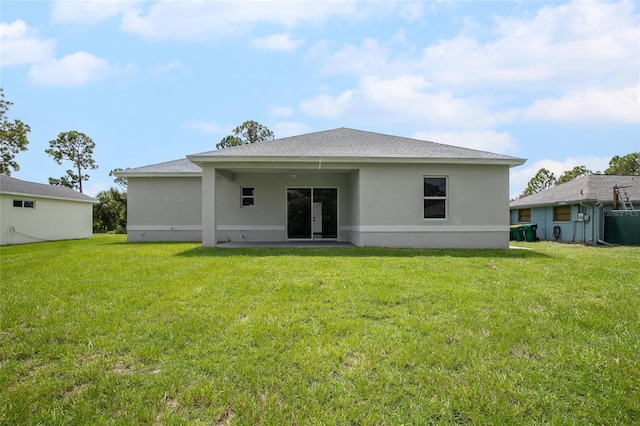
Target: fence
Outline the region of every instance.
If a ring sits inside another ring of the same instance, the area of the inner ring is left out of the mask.
[[[623,245],[636,245],[640,246],[640,210],[613,210],[609,211],[604,211],[604,240],[609,243]]]

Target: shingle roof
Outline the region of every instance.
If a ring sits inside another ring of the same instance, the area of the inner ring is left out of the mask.
[[[134,168],[128,168],[115,173],[118,177],[127,177],[130,175],[162,175],[185,174],[192,174],[197,175],[201,174],[201,167],[184,158],[176,160],[155,164]]]
[[[193,161],[201,161],[209,157],[213,160],[217,158],[242,157],[283,158],[299,159],[303,157],[335,159],[430,159],[481,160],[490,160],[505,161],[512,165],[522,164],[526,160],[509,156],[408,138],[346,128],[336,129],[283,138],[269,141],[232,147],[191,155],[187,157]]]
[[[613,186],[627,186],[624,190],[636,207],[640,205],[640,176],[595,175],[586,175],[566,183],[558,185],[548,189],[526,197],[521,198],[510,203],[510,208],[521,207],[530,207],[556,204],[561,202],[572,203],[588,201],[595,201],[604,202],[609,204],[613,202]]]
[[[289,137],[257,143],[237,146],[190,155],[186,158],[119,171],[115,174],[120,177],[144,176],[201,175],[201,167],[191,161],[200,162],[251,159],[269,161],[274,160],[303,161],[309,158],[320,158],[334,161],[347,159],[357,161],[362,161],[403,159],[426,160],[431,159],[442,160],[498,162],[512,166],[523,164],[526,160],[514,157],[420,140],[345,128],[330,130]]]
[[[0,175],[0,193],[8,194],[34,196],[85,202],[97,202],[97,200],[87,195],[78,192],[70,188],[45,184],[36,183],[22,180],[2,175]]]

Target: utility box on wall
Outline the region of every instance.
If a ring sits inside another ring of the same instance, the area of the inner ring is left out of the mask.
[[[580,222],[587,222],[590,220],[590,216],[587,214],[581,212],[579,213],[578,214],[578,219],[576,219]]]

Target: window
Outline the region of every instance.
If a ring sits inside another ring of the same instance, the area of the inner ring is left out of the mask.
[[[447,177],[424,177],[424,219],[441,218],[446,218],[447,192]]]
[[[35,208],[35,201],[23,200],[13,200],[13,207],[30,208]]]
[[[566,206],[562,206],[554,207],[554,216],[553,220],[557,222],[569,222],[571,219],[571,206],[567,205]]]
[[[255,204],[255,192],[254,187],[242,187],[241,190],[241,207],[253,207]]]
[[[531,222],[531,209],[521,209],[519,210],[518,211],[518,222]]]

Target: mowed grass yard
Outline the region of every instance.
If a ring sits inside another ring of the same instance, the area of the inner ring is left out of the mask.
[[[14,425],[47,424],[211,424],[215,425],[328,424],[378,425],[423,424],[640,424],[640,247],[590,247],[544,243],[517,243],[523,250],[404,250],[361,248],[327,249],[202,249],[199,244],[127,244],[122,236],[101,235],[85,240],[1,247],[0,423]]]

